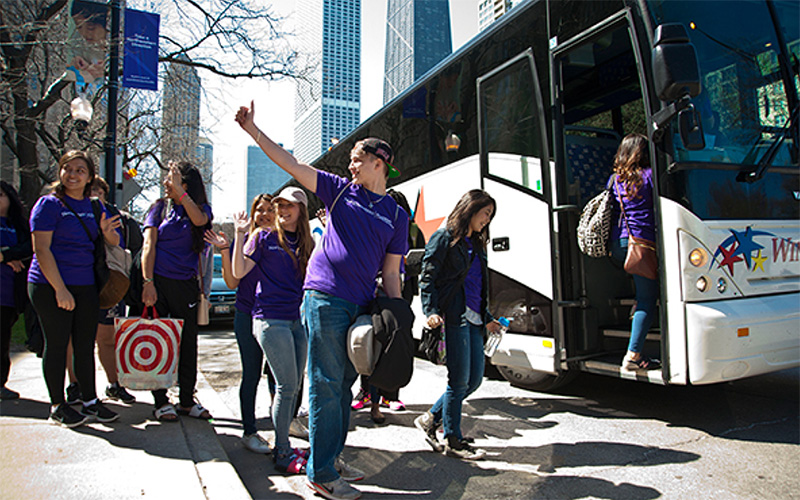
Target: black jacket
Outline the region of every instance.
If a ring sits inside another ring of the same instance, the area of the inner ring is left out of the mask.
[[[422,265],[422,273],[420,279],[420,294],[424,315],[428,317],[435,314],[445,317],[447,323],[459,322],[466,310],[466,298],[464,282],[472,262],[469,255],[466,243],[463,238],[451,246],[452,234],[448,229],[441,229],[432,235],[427,245]],[[484,249],[478,245],[473,245],[473,254],[475,259],[480,259],[482,279],[481,300],[481,310],[476,312],[481,314],[484,324],[491,322],[495,318],[488,312],[488,272],[487,257]]]
[[[3,257],[4,263],[0,265],[5,265],[5,262],[16,260],[22,261],[25,265],[25,269],[18,273],[14,273],[14,292],[15,308],[17,313],[21,313],[24,309],[28,301],[27,290],[27,272],[33,253],[31,236],[26,224],[21,227],[15,227],[18,240],[16,245],[3,250]]]

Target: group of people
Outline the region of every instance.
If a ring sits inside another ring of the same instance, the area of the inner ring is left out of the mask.
[[[278,471],[307,474],[309,488],[329,499],[356,499],[362,493],[348,483],[362,479],[365,474],[342,460],[352,404],[352,387],[358,375],[348,358],[347,331],[358,316],[367,312],[380,283],[381,293],[396,299],[404,296],[403,263],[410,246],[420,246],[409,234],[409,209],[403,198],[390,196],[386,181],[399,175],[391,146],[380,138],[358,140],[350,154],[350,180],[300,162],[255,126],[253,104],[238,110],[235,120],[271,159],[325,204],[325,231],[316,247],[310,231],[307,194],[301,187],[286,187],[274,198],[265,193],[253,199],[249,218],[244,212],[234,215],[234,241],[210,229],[213,217],[199,171],[188,163],[171,164],[164,182],[165,196],[153,204],[146,215],[139,269],[142,278],[141,303],[130,304],[132,316],[154,306],[159,315],[184,319],[178,363],[178,405],[171,403],[165,390],[153,391],[155,419],[176,422],[178,414],[207,420],[211,413],[193,398],[197,374],[197,303],[200,254],[207,243],[218,248],[222,256],[223,277],[230,288],[237,287],[234,327],[242,364],[240,395],[244,445],[252,451],[271,454]],[[8,336],[15,317],[22,261],[34,250],[27,281],[28,294],[40,318],[46,340],[43,362],[53,421],[72,427],[91,419],[109,423],[118,417],[96,397],[94,377],[94,344],[98,342],[100,357],[110,379],[106,395],[128,402],[134,398],[116,383],[108,358],[107,324],[97,318],[114,317],[115,311],[100,311],[93,273],[93,243],[99,234],[108,245],[125,245],[120,214],[101,203],[97,213],[90,198],[96,173],[93,161],[86,153],[71,150],[59,161],[59,179],[51,193],[39,199],[31,211],[29,233],[22,208],[12,188],[3,182],[0,197],[0,233],[2,273],[3,399],[14,397],[5,386],[8,375]],[[485,455],[461,429],[462,402],[480,386],[484,370],[483,334],[501,329],[489,310],[487,252],[490,222],[496,214],[497,202],[484,190],[475,189],[464,194],[446,220],[427,242],[418,285],[427,327],[443,327],[447,348],[447,383],[443,395],[414,422],[434,451],[472,461]],[[623,140],[615,162],[615,192],[629,217],[629,226],[615,230],[612,244],[615,256],[623,256],[629,234],[655,240],[652,210],[652,180],[644,136],[630,135]],[[652,320],[657,284],[635,276],[638,302],[629,349],[623,364],[631,369],[649,369],[659,363],[641,354],[642,338]],[[255,413],[256,390],[265,358],[274,382],[271,416],[276,435],[273,447],[257,433]],[[309,449],[293,448],[289,438],[291,422],[297,415],[306,368],[309,382]],[[63,392],[69,345],[74,353],[74,376],[82,407],[75,411]],[[375,421],[379,393],[364,380],[360,401],[368,394]],[[437,438],[438,427],[444,427],[444,441]]]

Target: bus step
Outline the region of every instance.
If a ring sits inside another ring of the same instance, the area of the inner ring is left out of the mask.
[[[607,328],[602,330],[604,337],[622,338],[626,338],[626,339],[630,337],[630,329],[626,329],[617,327],[613,327],[611,328]],[[646,336],[646,340],[651,341],[656,341],[660,342],[661,338],[660,331],[655,330],[651,330]]]
[[[620,362],[611,362],[596,360],[579,361],[580,371],[615,377],[625,379],[645,382],[662,385],[666,385],[661,370],[637,371],[630,371],[622,370],[620,366]]]

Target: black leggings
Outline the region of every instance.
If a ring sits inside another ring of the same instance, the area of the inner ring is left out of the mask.
[[[71,312],[58,307],[53,286],[46,284],[28,283],[28,291],[30,299],[37,313],[44,333],[45,343],[43,358],[43,370],[52,405],[65,402],[64,387],[67,347],[71,338],[73,346],[73,364],[83,401],[87,402],[96,398],[94,349],[98,318],[99,303],[96,285],[80,286],[67,286],[75,301],[75,307]]]
[[[178,369],[179,401],[181,406],[190,407],[194,405],[194,399],[193,395],[197,377],[197,337],[198,333],[197,314],[199,288],[197,279],[178,280],[155,275],[154,278],[157,294],[156,310],[160,317],[168,317],[184,320],[179,350]],[[169,402],[166,389],[152,391],[155,402],[155,407],[159,408]],[[131,316],[140,315],[141,311],[132,311]]]
[[[16,309],[14,307],[0,306],[0,386],[5,386],[8,380],[10,369],[10,344],[12,328],[18,316]]]

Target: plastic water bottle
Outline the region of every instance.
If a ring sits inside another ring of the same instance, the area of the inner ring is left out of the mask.
[[[496,332],[488,334],[488,338],[484,347],[484,352],[486,356],[491,358],[495,353],[502,339],[503,334],[507,331],[511,321],[505,317],[501,317],[497,320],[500,325],[500,329]]]

